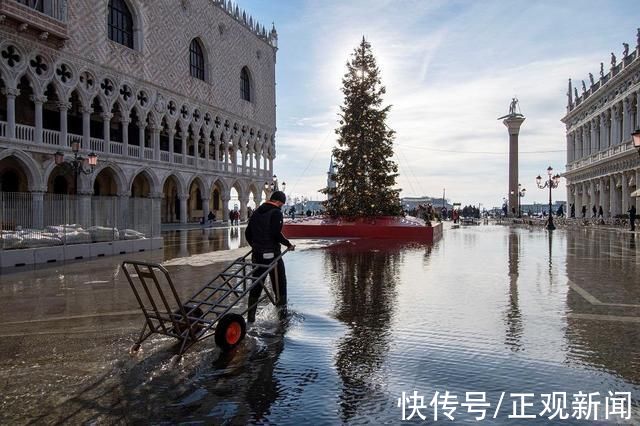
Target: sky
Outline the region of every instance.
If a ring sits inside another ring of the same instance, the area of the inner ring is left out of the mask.
[[[262,23],[275,23],[279,36],[276,70],[277,123],[275,172],[279,180],[287,183],[286,194],[318,200],[325,199],[316,191],[325,186],[331,151],[335,144],[339,108],[343,101],[341,82],[347,62],[363,36],[371,43],[387,91],[383,103],[392,105],[387,124],[396,131],[394,150],[399,169],[398,187],[402,189],[401,196],[441,196],[445,189],[448,201],[487,207],[500,206],[508,191],[508,134],[505,126],[497,118],[507,114],[512,97],[518,97],[520,109],[526,118],[519,136],[519,181],[527,191],[521,203],[546,202],[549,192],[536,188],[535,177],[551,166],[558,172],[565,171],[566,153],[565,125],[560,121],[566,112],[568,77],[580,88],[583,79],[588,83],[588,72],[598,75],[601,61],[608,67],[612,50],[620,59],[624,41],[634,48],[636,44],[636,30],[640,25],[637,0],[582,1],[401,0],[240,0],[238,5]],[[553,198],[567,200],[563,181]]]

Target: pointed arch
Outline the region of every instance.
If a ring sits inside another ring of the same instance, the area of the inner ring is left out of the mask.
[[[203,41],[198,37],[191,39],[189,50],[190,76],[207,82],[207,56]]]
[[[40,167],[34,159],[23,151],[12,149],[8,149],[0,152],[0,164],[5,160],[15,163],[15,164],[27,179],[26,188],[29,191],[44,191],[45,187]]]

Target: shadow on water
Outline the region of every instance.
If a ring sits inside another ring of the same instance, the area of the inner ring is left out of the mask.
[[[368,402],[385,400],[385,372],[382,368],[391,343],[391,325],[396,307],[396,289],[404,244],[397,244],[386,241],[358,241],[339,244],[329,247],[326,251],[325,263],[331,290],[335,299],[334,317],[346,325],[347,331],[338,343],[335,359],[336,368],[342,382],[341,392],[338,397],[342,421],[348,423],[361,411],[369,410]]]

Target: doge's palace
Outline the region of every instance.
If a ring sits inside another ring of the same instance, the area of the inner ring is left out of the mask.
[[[34,226],[42,225],[44,201],[49,194],[67,194],[75,199],[81,217],[95,214],[95,197],[117,197],[121,215],[126,217],[130,199],[143,198],[154,200],[150,218],[154,223],[196,221],[213,211],[218,220],[228,218],[229,208],[237,207],[245,219],[248,207],[261,203],[265,181],[271,181],[275,151],[275,71],[277,36],[275,28],[268,29],[228,0],[0,0],[0,185],[3,193],[30,193]],[[74,158],[74,150],[89,170],[88,158],[98,158],[92,173],[69,173],[56,158]]]
[[[623,43],[623,50],[618,58],[612,51],[608,64],[601,63],[599,75],[589,74],[588,84],[583,79],[579,90],[569,79],[567,114],[562,120],[567,126],[567,163],[564,175],[567,181],[568,201],[569,206],[574,205],[576,216],[580,217],[584,205],[588,217],[592,216],[593,206],[597,213],[601,207],[605,217],[614,217],[626,213],[633,202],[640,211],[640,197],[634,198],[630,195],[639,188],[640,174],[640,157],[633,146],[631,133],[640,126],[640,111],[638,102],[640,97],[640,28],[635,45],[631,50],[628,43]]]

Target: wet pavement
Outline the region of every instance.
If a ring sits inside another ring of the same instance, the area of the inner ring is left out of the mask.
[[[176,367],[170,363],[176,347],[169,337],[156,337],[144,343],[142,352],[132,357],[127,353],[144,320],[119,265],[128,255],[2,274],[0,278],[0,424],[51,423],[176,423],[238,424],[253,423],[296,424],[400,423],[403,413],[398,398],[416,393],[424,398],[423,421],[414,413],[413,422],[433,421],[436,407],[439,422],[474,422],[477,414],[468,412],[466,392],[484,392],[487,404],[485,424],[549,423],[550,411],[542,415],[544,393],[565,392],[569,417],[561,423],[581,423],[572,414],[572,401],[578,392],[594,393],[599,421],[638,424],[640,415],[640,242],[628,232],[595,230],[556,230],[551,238],[543,229],[485,225],[446,230],[443,240],[432,246],[358,241],[303,241],[285,258],[289,283],[290,316],[282,323],[272,307],[263,308],[243,343],[229,355],[222,355],[211,340],[196,344]],[[164,263],[184,297],[190,294],[229,261],[246,252],[241,228],[168,232],[164,251],[138,253],[134,258]],[[608,392],[629,392],[631,419],[605,418]],[[443,406],[431,405],[432,398],[447,391],[457,397],[456,410],[447,418]],[[508,418],[521,409],[535,419]],[[525,400],[533,406],[517,405]]]

